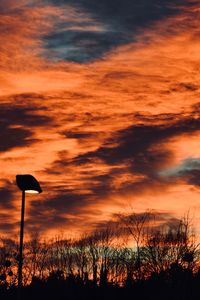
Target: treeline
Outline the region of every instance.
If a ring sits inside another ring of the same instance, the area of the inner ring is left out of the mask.
[[[31,239],[24,244],[23,279],[23,289],[24,299],[34,299],[40,297],[44,299],[122,299],[130,299],[130,293],[134,299],[181,299],[197,299],[200,292],[200,249],[188,217],[181,220],[172,220],[164,223],[152,213],[138,214],[133,214],[125,216],[118,216],[117,221],[109,224],[104,228],[84,236],[78,240],[66,239],[58,237],[48,241],[41,240],[37,234],[32,235]],[[17,287],[18,243],[14,240],[1,238],[0,253],[0,295],[5,299],[15,299]]]

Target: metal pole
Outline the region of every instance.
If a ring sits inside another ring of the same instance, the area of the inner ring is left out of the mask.
[[[23,257],[23,245],[24,227],[24,221],[25,203],[25,191],[22,191],[22,197],[21,214],[20,232],[20,237],[19,254],[18,272],[18,299],[21,299],[22,281],[22,275]]]

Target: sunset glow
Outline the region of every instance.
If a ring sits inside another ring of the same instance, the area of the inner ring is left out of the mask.
[[[164,1],[160,7],[154,0],[138,5],[125,0],[117,10],[113,8],[115,2],[103,0],[93,8],[92,1],[59,1],[3,0],[0,4],[0,112],[1,116],[0,173],[0,231],[2,235],[13,235],[19,231],[20,204],[20,193],[16,187],[15,178],[16,174],[31,174],[39,180],[44,193],[27,197],[26,218],[26,232],[38,231],[47,236],[63,233],[76,236],[102,226],[113,219],[115,214],[131,211],[143,212],[148,209],[163,213],[172,218],[179,218],[189,211],[193,217],[196,230],[200,233],[200,51],[200,4],[196,1]]]

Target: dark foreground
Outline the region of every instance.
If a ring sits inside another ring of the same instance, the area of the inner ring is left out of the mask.
[[[21,299],[25,300],[37,300],[41,299],[54,300],[81,300],[108,300],[112,299],[119,300],[134,299],[147,300],[145,299],[154,300],[189,300],[200,299],[200,272],[194,275],[188,270],[180,270],[176,269],[158,274],[152,274],[148,280],[140,280],[136,282],[126,282],[124,287],[121,287],[115,284],[107,283],[100,286],[95,284],[89,280],[86,282],[79,282],[77,279],[73,278],[62,279],[62,278],[51,277],[44,282],[35,278],[31,284],[22,289],[22,295]],[[17,299],[17,291],[16,287],[8,287],[1,285],[0,290],[0,299],[5,300],[12,300]]]

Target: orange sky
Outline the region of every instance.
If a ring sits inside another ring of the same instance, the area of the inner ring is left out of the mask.
[[[113,40],[113,44],[108,49],[103,37],[111,32],[111,25],[106,18],[106,11],[98,17],[88,7],[84,9],[78,2],[73,6],[69,0],[60,6],[50,1],[37,1],[33,4],[28,1],[8,1],[0,6],[0,90],[1,138],[0,157],[1,169],[0,192],[1,196],[0,229],[2,234],[13,234],[18,231],[20,212],[20,194],[15,183],[15,175],[30,173],[40,181],[44,193],[38,196],[27,196],[26,223],[26,231],[37,230],[44,234],[56,234],[62,232],[72,235],[86,232],[99,226],[112,219],[116,212],[128,212],[130,208],[140,213],[149,208],[173,217],[182,217],[189,209],[193,217],[196,228],[200,231],[200,191],[199,187],[200,163],[200,122],[199,118],[200,64],[199,18],[200,4],[188,0],[176,10],[158,17],[143,26],[134,23],[123,24],[118,21],[117,34],[127,32],[126,41]],[[81,36],[81,42],[74,41]],[[100,42],[94,39],[101,36]]]

